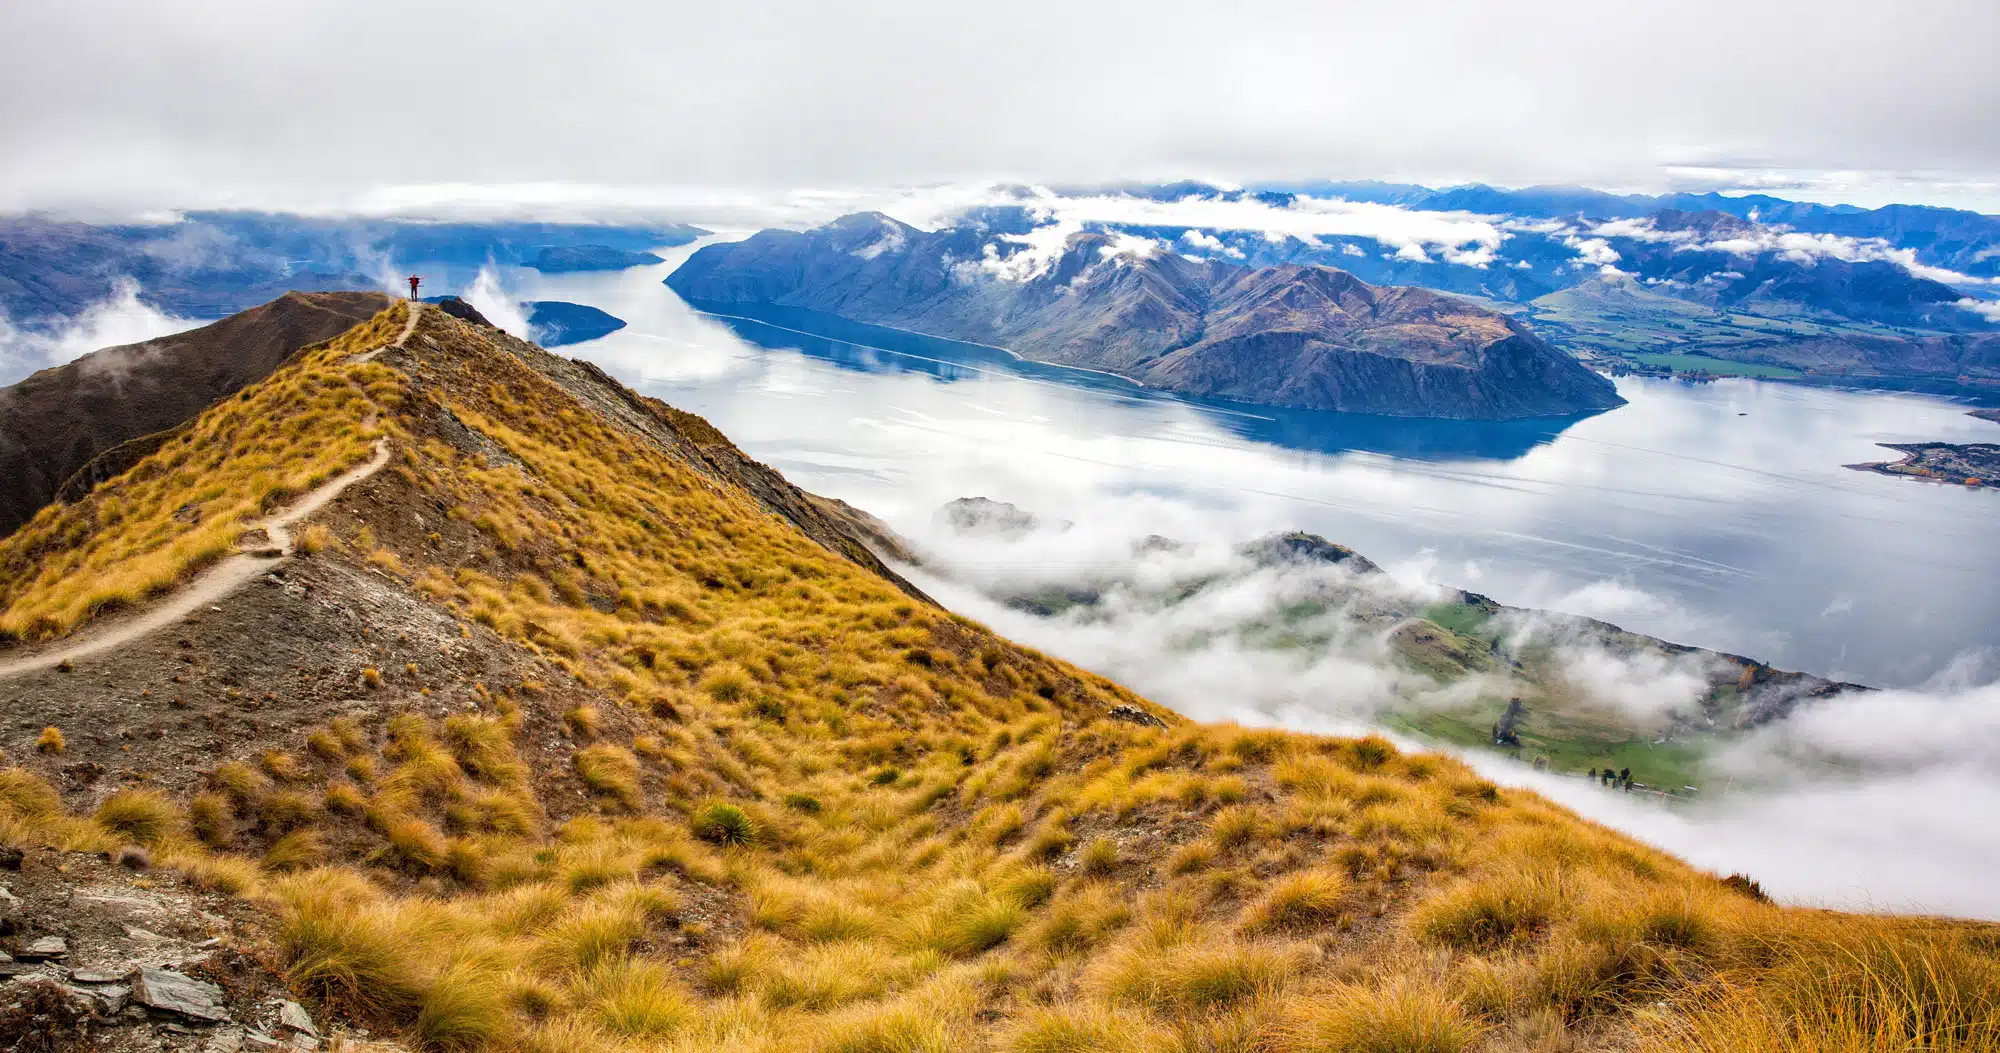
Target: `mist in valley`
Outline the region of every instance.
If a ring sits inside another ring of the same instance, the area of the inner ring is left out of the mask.
[[[958,530],[941,517],[904,520],[926,564],[910,574],[944,603],[1001,631],[1119,680],[1194,719],[1332,733],[1383,732],[1386,715],[1462,705],[1477,695],[1520,690],[1505,674],[1442,683],[1397,663],[1384,626],[1368,618],[1375,601],[1406,606],[1444,593],[1434,561],[1418,559],[1369,576],[1326,565],[1264,566],[1241,555],[1226,520],[1204,524],[1197,508],[1166,510],[1137,498],[1100,504],[1091,518],[1058,519],[1038,513],[1036,529],[1001,532]],[[1388,730],[1406,748],[1446,748],[1500,783],[1533,788],[1582,813],[1721,873],[1746,872],[1787,902],[2000,918],[2000,888],[1989,879],[2000,859],[1985,819],[2000,810],[2000,689],[1986,656],[1974,651],[1922,687],[1851,693],[1799,705],[1791,715],[1733,736],[1710,758],[1710,782],[1683,801],[1626,793],[1574,774],[1553,773],[1485,749],[1459,749]],[[1689,706],[1705,689],[1708,657],[1618,653],[1584,643],[1559,643],[1551,649],[1571,687],[1637,724]],[[1330,586],[1357,594],[1289,631],[1312,636],[1311,647],[1272,640],[1266,627]],[[1034,613],[1008,598],[1060,594],[1066,589],[1100,592],[1101,601],[1055,614]],[[1201,540],[1173,550],[1145,540],[1168,520]],[[1632,604],[1659,603],[1628,582],[1606,582],[1596,592],[1621,594]],[[1512,628],[1515,640],[1551,631],[1530,621]]]

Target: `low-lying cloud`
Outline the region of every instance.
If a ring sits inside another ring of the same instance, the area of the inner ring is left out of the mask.
[[[928,560],[913,576],[949,606],[993,625],[1002,632],[1106,674],[1193,718],[1338,733],[1380,730],[1385,714],[1457,706],[1520,688],[1503,669],[1445,684],[1397,663],[1379,607],[1410,609],[1446,595],[1435,560],[1415,560],[1381,574],[1355,575],[1340,565],[1252,561],[1226,540],[1226,524],[1185,544],[1146,541],[1127,517],[1109,514],[1072,523],[1042,517],[1039,529],[969,533],[937,520],[902,522]],[[1673,803],[1606,790],[1591,780],[1539,771],[1495,753],[1464,754],[1475,767],[1503,783],[1524,786],[1717,872],[1747,872],[1786,901],[1849,908],[1947,913],[2000,919],[2000,846],[1979,818],[2000,811],[2000,684],[1986,676],[1989,663],[1969,659],[1920,689],[1854,693],[1799,703],[1792,714],[1748,733],[1717,754],[1701,800]],[[1567,690],[1643,726],[1694,716],[1714,674],[1737,668],[1716,656],[1613,647],[1575,631],[1574,623],[1530,613],[1519,616],[1503,639],[1514,652],[1536,645]],[[1626,582],[1603,582],[1564,594],[1599,613],[1659,609],[1663,602]],[[1058,607],[1053,614],[1023,609],[1020,597]],[[1064,595],[1092,597],[1087,606],[1061,610]]]
[[[198,326],[203,322],[172,315],[142,301],[140,284],[129,279],[119,282],[112,296],[52,325],[24,327],[0,316],[0,384],[11,384],[38,370],[61,365],[101,348],[146,341]]]

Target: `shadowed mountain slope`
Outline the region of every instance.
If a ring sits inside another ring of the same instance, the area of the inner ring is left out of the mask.
[[[207,326],[142,343],[103,349],[0,390],[0,535],[13,531],[57,495],[64,482],[99,454],[123,443],[179,426],[209,405],[268,375],[299,348],[333,337],[389,306],[390,297],[370,292],[295,292]],[[91,484],[129,467],[129,462],[117,467],[104,466]]]

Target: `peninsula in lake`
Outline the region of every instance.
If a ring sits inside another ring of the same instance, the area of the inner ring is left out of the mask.
[[[1331,266],[1289,264],[1255,268],[1178,254],[1160,242],[1127,234],[1080,231],[1053,236],[1006,234],[975,224],[927,232],[878,213],[857,213],[806,232],[767,229],[742,242],[704,247],[665,281],[697,309],[767,319],[810,331],[817,322],[855,321],[999,346],[1031,360],[1109,372],[1173,392],[1278,406],[1398,416],[1496,420],[1570,415],[1607,409],[1624,403],[1611,383],[1512,318],[1451,295],[1412,287],[1374,286]]]

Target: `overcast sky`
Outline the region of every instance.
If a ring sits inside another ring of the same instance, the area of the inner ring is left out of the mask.
[[[1578,182],[1624,189],[1804,184],[1792,196],[1933,201],[2000,211],[2000,4],[1993,0],[1597,2],[1137,2],[877,3],[485,0],[478,4],[189,0],[8,0],[0,23],[0,208],[140,208],[222,204],[341,209],[408,200],[569,198],[666,204],[725,193],[1011,178],[1046,182],[1187,176],[1235,181],[1316,176],[1500,183]]]

